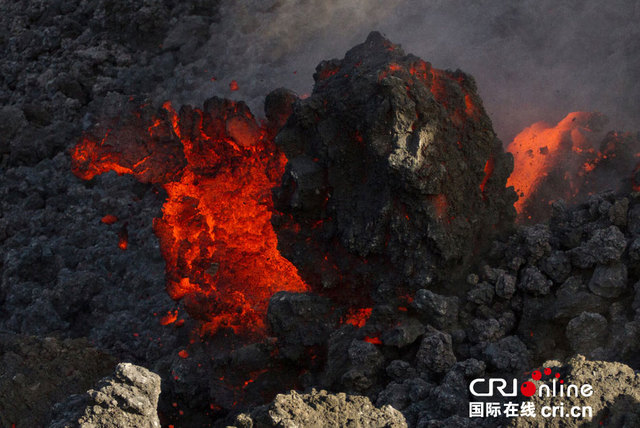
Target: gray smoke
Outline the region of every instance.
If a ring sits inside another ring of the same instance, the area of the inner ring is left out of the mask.
[[[406,52],[418,55],[438,68],[462,69],[475,77],[487,109],[501,138],[508,143],[518,131],[534,122],[543,120],[555,123],[574,110],[600,111],[611,118],[610,128],[634,130],[640,129],[640,4],[634,0],[527,0],[523,1],[407,0],[259,0],[245,1],[223,0],[217,21],[202,31],[208,31],[208,40],[178,66],[172,78],[156,92],[157,99],[168,98],[180,103],[199,103],[212,94],[247,100],[255,113],[260,113],[263,97],[273,88],[284,86],[303,94],[311,92],[314,67],[323,59],[341,58],[346,50],[363,40],[371,30],[379,30],[395,43],[401,43]],[[233,78],[238,82],[239,90],[232,93],[228,85]],[[185,18],[186,29],[193,27],[194,23]]]

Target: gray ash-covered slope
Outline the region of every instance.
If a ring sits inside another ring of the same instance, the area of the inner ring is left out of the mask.
[[[372,284],[381,296],[388,296],[401,287],[412,290],[428,286],[435,281],[460,275],[487,238],[511,223],[515,215],[512,205],[516,193],[504,186],[512,167],[511,155],[505,154],[478,97],[473,78],[463,73],[438,70],[373,32],[365,42],[348,51],[343,60],[324,61],[318,66],[312,95],[294,104],[293,113],[275,140],[290,159],[281,186],[275,191],[276,207],[282,214],[273,219],[278,235],[280,252],[295,264],[308,284],[319,288],[352,287],[356,291],[365,284]]]

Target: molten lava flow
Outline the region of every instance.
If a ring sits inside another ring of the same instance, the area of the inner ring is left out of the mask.
[[[84,136],[72,152],[74,174],[84,179],[112,170],[120,174],[131,174],[141,181],[161,184],[168,194],[162,217],[154,220],[154,229],[160,241],[161,250],[166,262],[167,291],[174,300],[183,299],[188,314],[202,322],[202,331],[212,333],[222,328],[230,328],[241,334],[261,333],[265,329],[264,320],[269,299],[277,291],[306,291],[307,287],[292,264],[281,256],[277,249],[277,239],[270,221],[273,208],[271,190],[279,181],[284,171],[286,157],[277,150],[272,140],[273,132],[258,125],[245,104],[213,99],[203,110],[185,109],[178,115],[167,102],[146,128],[136,123],[105,132],[103,137]],[[162,319],[163,325],[176,321],[177,314]]]
[[[597,162],[597,149],[592,142],[590,137],[604,118],[599,113],[575,112],[569,114],[555,126],[551,126],[543,122],[536,123],[525,129],[508,145],[507,150],[514,155],[514,170],[507,182],[507,186],[513,186],[519,196],[518,200],[514,205],[520,217],[525,214],[527,204],[531,197],[541,190],[541,185],[550,174],[562,172],[565,192],[557,197],[570,198],[575,195],[577,186],[576,179],[593,168],[593,162]]]
[[[495,162],[493,157],[492,157],[487,160],[487,161],[485,165],[484,172],[485,174],[480,186],[481,193],[483,194],[483,199],[485,196],[484,194],[486,185],[492,174],[495,167]]]

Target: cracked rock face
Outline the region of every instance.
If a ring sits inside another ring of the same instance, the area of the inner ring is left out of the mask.
[[[146,369],[129,363],[120,363],[116,367],[114,375],[101,380],[95,388],[90,390],[83,396],[72,396],[64,403],[54,406],[54,419],[49,428],[58,428],[123,427],[160,428],[160,423],[157,412],[158,398],[160,394],[160,377]]]
[[[312,96],[294,103],[292,115],[275,139],[289,160],[281,187],[275,190],[276,207],[282,214],[274,217],[281,252],[296,265],[308,283],[319,288],[352,287],[357,290],[364,284],[372,283],[380,296],[388,295],[390,288],[404,288],[414,291],[455,272],[461,275],[471,255],[480,248],[489,235],[511,223],[515,213],[511,205],[515,198],[514,190],[505,188],[506,179],[512,168],[512,156],[504,152],[483,108],[472,77],[461,72],[442,71],[411,55],[374,32],[361,44],[348,51],[344,59],[325,61],[318,66]]]

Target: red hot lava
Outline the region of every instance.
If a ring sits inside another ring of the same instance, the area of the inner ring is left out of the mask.
[[[607,120],[604,116],[598,113],[582,112],[572,112],[554,126],[541,122],[536,123],[525,129],[508,145],[507,150],[514,155],[514,170],[508,180],[507,185],[513,186],[519,196],[518,200],[514,205],[518,213],[518,221],[543,221],[549,212],[548,205],[559,199],[581,202],[592,194],[610,189],[615,190],[623,185],[622,179],[632,175],[633,168],[637,165],[640,146],[638,138],[631,134],[611,132],[602,139],[601,131]]]
[[[527,202],[551,171],[563,167],[568,173],[566,177],[568,182],[576,175],[582,164],[574,165],[572,153],[595,152],[595,148],[590,140],[589,136],[592,132],[589,122],[594,118],[594,113],[582,112],[575,112],[569,114],[554,127],[544,122],[535,123],[517,135],[506,149],[514,155],[514,170],[508,180],[507,185],[513,186],[519,198],[514,205],[519,215],[523,212]]]
[[[206,102],[204,110],[184,108],[178,114],[167,102],[155,116],[144,110],[110,128],[97,129],[83,136],[72,152],[73,173],[86,180],[108,171],[132,175],[142,182],[160,184],[167,194],[162,217],[154,219],[154,226],[166,264],[167,291],[174,300],[182,299],[189,314],[202,322],[202,333],[213,333],[222,328],[230,328],[240,334],[259,334],[265,330],[264,321],[269,298],[278,291],[306,291],[308,287],[300,278],[295,267],[277,251],[277,239],[270,221],[273,208],[271,189],[279,183],[287,159],[273,144],[273,131],[257,123],[245,104],[215,98]],[[140,121],[148,121],[147,126],[140,126]]]

